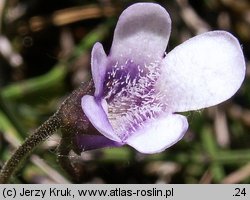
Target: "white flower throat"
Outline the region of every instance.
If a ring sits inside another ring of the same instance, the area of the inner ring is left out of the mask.
[[[108,118],[116,134],[124,141],[139,128],[143,125],[145,121],[150,119],[155,118],[163,111],[164,111],[166,106],[162,103],[163,95],[155,88],[156,82],[160,75],[160,71],[159,62],[156,62],[148,64],[139,65],[133,62],[133,60],[128,60],[124,63],[115,62],[115,63],[110,62],[106,75],[104,85],[104,98],[107,102],[108,112]]]

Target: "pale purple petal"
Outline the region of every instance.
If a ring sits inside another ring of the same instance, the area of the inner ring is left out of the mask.
[[[229,33],[222,31],[214,31],[199,35],[183,43],[170,52],[164,59],[162,69],[162,74],[159,79],[158,85],[158,89],[166,95],[165,101],[169,108],[174,112],[179,112],[200,109],[218,104],[230,98],[238,90],[242,83],[245,76],[245,62],[241,47],[237,39]]]
[[[144,124],[143,128],[139,129],[138,130],[138,131],[128,138],[126,142],[127,144],[133,147],[140,152],[149,154],[154,153],[158,153],[163,151],[167,148],[173,145],[181,139],[184,135],[188,127],[188,123],[186,117],[176,114],[173,115],[171,114],[163,116],[162,116],[149,122]]]
[[[102,92],[103,88],[103,84],[106,70],[107,57],[104,51],[102,44],[97,42],[93,47],[92,51],[91,60],[91,65],[92,75],[95,86],[95,96],[100,96]]]
[[[122,146],[122,144],[114,141],[112,140],[110,140],[106,137],[102,135],[82,135],[78,134],[76,137],[76,142],[77,146],[81,151],[85,151],[102,148],[107,147],[117,147]]]
[[[118,142],[121,142],[121,139],[115,134],[111,125],[107,117],[106,110],[103,109],[106,109],[104,104],[105,104],[104,99],[102,102],[96,99],[95,98],[95,97],[88,95],[84,95],[86,96],[83,96],[81,104],[82,106],[82,108],[85,114],[88,118],[94,127],[106,137],[110,139],[111,140]]]
[[[114,35],[110,56],[119,60],[122,58],[128,59],[132,59],[136,62],[149,61],[159,59],[163,57],[169,39],[171,27],[171,20],[168,13],[164,8],[157,4],[151,3],[137,3],[127,8],[121,15],[119,19],[115,30]]]

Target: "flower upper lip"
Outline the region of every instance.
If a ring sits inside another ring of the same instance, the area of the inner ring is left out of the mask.
[[[101,134],[111,140],[121,144],[129,144],[139,151],[145,153],[154,153],[162,151],[180,140],[186,132],[188,125],[186,117],[173,113],[198,109],[218,104],[230,98],[240,87],[245,76],[245,62],[241,47],[237,39],[229,33],[224,31],[214,31],[205,33],[190,39],[177,47],[164,57],[165,50],[168,42],[171,28],[171,20],[166,10],[157,4],[151,3],[138,3],[129,7],[121,14],[115,30],[110,55],[106,56],[101,43],[96,43],[93,48],[91,61],[93,78],[96,90],[94,96],[82,96],[82,107],[85,114]]]

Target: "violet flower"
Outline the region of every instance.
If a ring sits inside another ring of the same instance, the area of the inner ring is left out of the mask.
[[[108,146],[119,146],[127,144],[144,153],[156,153],[164,150],[179,141],[184,135],[188,127],[187,117],[174,113],[200,109],[218,104],[228,99],[238,90],[242,83],[245,75],[245,62],[241,47],[237,39],[229,33],[224,31],[212,31],[197,36],[183,43],[166,55],[165,50],[169,39],[171,28],[171,20],[166,10],[162,7],[153,3],[138,3],[129,7],[121,14],[115,30],[112,47],[107,57],[100,42],[95,44],[92,51],[92,73],[95,86],[94,96],[86,95],[82,97],[82,108],[91,123],[102,134],[96,135],[82,135],[77,138],[78,145],[84,150],[93,149]]]

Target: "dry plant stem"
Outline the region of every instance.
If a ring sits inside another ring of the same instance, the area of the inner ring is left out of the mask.
[[[79,177],[79,176],[76,170],[72,164],[70,160],[69,154],[72,149],[72,138],[71,140],[72,135],[70,134],[65,133],[63,129],[62,130],[62,138],[60,143],[58,147],[58,154],[57,158],[59,163],[64,170],[69,174],[72,179],[77,181]]]
[[[61,121],[59,117],[58,118],[57,113],[56,113],[52,116],[43,124],[30,135],[25,141],[14,153],[11,157],[5,164],[1,170],[0,173],[0,184],[7,183],[12,175],[18,167],[23,159],[31,152],[32,152],[35,147],[39,144],[45,140],[55,132],[61,125]]]

